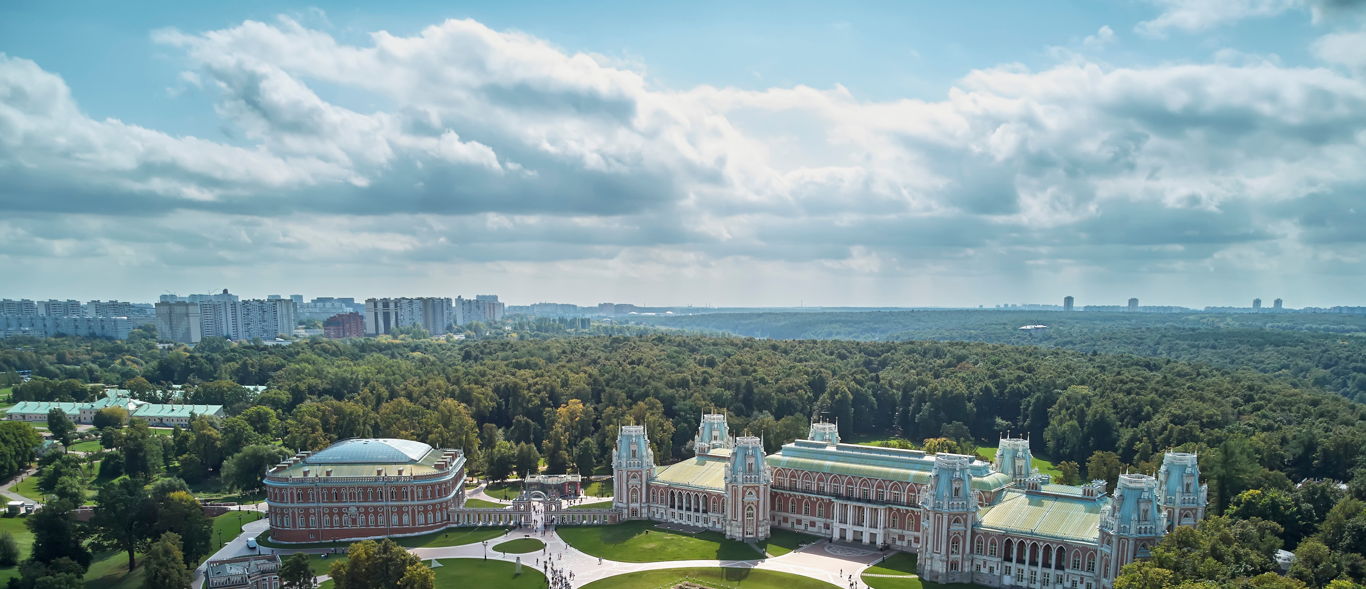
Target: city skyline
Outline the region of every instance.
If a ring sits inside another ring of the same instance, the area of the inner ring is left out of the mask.
[[[165,292],[216,292],[225,287],[247,298],[304,293],[361,298],[498,293],[508,302],[625,302],[650,306],[844,306],[973,307],[1008,302],[1090,305],[1246,306],[1255,297],[1297,308],[1360,304],[1366,270],[1366,143],[1366,23],[1360,3],[1300,0],[1239,3],[1152,1],[993,6],[993,19],[956,6],[697,3],[685,8],[617,3],[447,6],[423,2],[375,13],[364,4],[246,3],[212,6],[17,3],[0,26],[0,268],[6,298],[152,301]]]

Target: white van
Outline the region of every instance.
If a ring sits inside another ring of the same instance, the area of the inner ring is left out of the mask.
[[[254,550],[258,548],[258,545],[255,537],[249,537],[246,541],[246,547],[249,549]]]

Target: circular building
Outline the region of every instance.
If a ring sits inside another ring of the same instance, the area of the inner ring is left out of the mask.
[[[347,439],[317,452],[302,452],[270,469],[265,477],[272,540],[283,542],[351,541],[359,539],[420,534],[439,530],[451,524],[451,510],[462,507],[465,458],[460,450],[435,448],[420,442],[396,439]]]

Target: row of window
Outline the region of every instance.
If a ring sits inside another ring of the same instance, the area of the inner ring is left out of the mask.
[[[303,489],[273,488],[268,491],[269,500],[280,502],[373,502],[386,500],[385,488],[387,491],[387,500],[393,501],[402,500],[416,500],[439,499],[448,496],[450,492],[450,482],[437,485],[406,485],[398,488],[394,487],[375,488],[371,487],[340,487],[328,489]]]
[[[311,529],[317,528],[320,520],[323,528],[376,527],[385,525],[383,515],[374,513],[340,514],[323,513],[320,519],[317,514],[310,514],[307,518],[307,526],[302,515],[297,518],[300,527]],[[430,512],[421,509],[411,514],[407,511],[390,513],[389,526],[429,525],[449,521],[449,511],[439,508]],[[287,511],[272,512],[272,527],[294,528],[295,518]]]

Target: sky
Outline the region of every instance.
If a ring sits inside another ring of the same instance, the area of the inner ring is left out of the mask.
[[[1249,305],[1253,296],[1294,306],[1366,305],[1366,0],[1126,0],[1034,2],[325,2],[14,2],[0,8],[0,297],[154,300],[158,294],[230,290],[244,296],[446,296],[498,293],[504,301],[737,306],[968,306],[1019,303],[1121,304],[1132,295],[1152,305]]]

